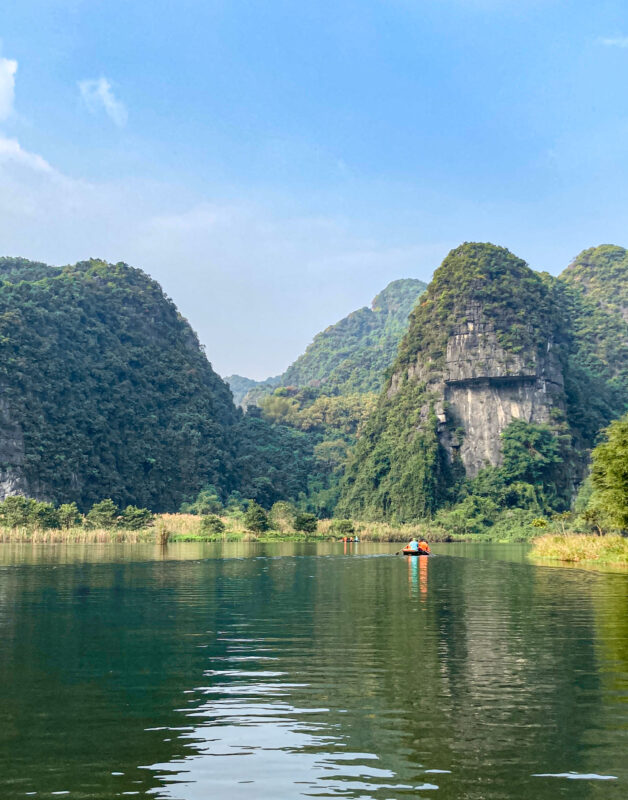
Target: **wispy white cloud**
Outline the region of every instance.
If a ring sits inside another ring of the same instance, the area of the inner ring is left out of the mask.
[[[122,127],[126,124],[128,117],[128,113],[125,106],[115,95],[112,89],[112,85],[107,78],[102,77],[98,79],[81,80],[78,84],[81,96],[90,112],[94,113],[103,110],[118,127]]]
[[[4,137],[0,134],[0,164],[5,164],[12,163],[29,169],[37,172],[52,173],[53,171],[49,163],[39,155],[23,149],[17,140]]]
[[[628,48],[628,36],[620,36],[616,37],[601,37],[597,39],[597,43],[603,46],[609,47]]]
[[[0,57],[0,120],[6,119],[12,114],[13,110],[15,82],[15,75],[17,71],[18,65],[17,61]]]

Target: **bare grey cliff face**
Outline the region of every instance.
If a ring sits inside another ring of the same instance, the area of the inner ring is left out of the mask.
[[[410,379],[427,382],[434,398],[440,439],[452,459],[458,453],[469,477],[474,477],[482,467],[501,465],[501,433],[514,419],[531,423],[550,423],[553,410],[564,411],[564,384],[562,368],[555,343],[549,340],[541,353],[534,349],[522,349],[519,353],[504,349],[499,342],[493,324],[483,320],[480,305],[471,305],[465,309],[465,322],[456,325],[448,340],[444,368],[437,371],[419,360],[407,371]],[[400,384],[400,376],[393,376],[389,393],[394,395]]]
[[[501,447],[500,434],[513,420],[522,420],[529,423],[549,423],[553,409],[564,409],[564,386],[562,370],[554,343],[549,340],[541,354],[536,350],[523,350],[517,353],[505,350],[499,343],[492,324],[481,321],[480,307],[475,306],[467,309],[466,322],[458,325],[448,341],[444,379],[445,414],[455,427],[464,430],[462,441],[446,433],[452,426],[443,425],[443,442],[451,454],[457,448],[468,475],[472,477],[485,465],[498,466],[501,460]]]
[[[18,494],[29,495],[29,489],[24,470],[24,442],[23,433],[20,425],[13,417],[8,400],[0,388],[0,501],[9,496]]]

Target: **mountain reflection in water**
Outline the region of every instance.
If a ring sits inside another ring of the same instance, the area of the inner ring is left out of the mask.
[[[393,798],[437,796],[449,800],[625,797],[628,793],[628,576],[553,569],[491,558],[450,557],[446,545],[432,559],[391,557],[392,547],[360,544],[345,555],[341,545],[211,546],[163,554],[135,549],[90,561],[83,558],[14,558],[0,570],[0,686],[0,796],[9,800],[34,792],[43,797],[62,791],[75,798],[141,796],[187,800],[211,798],[292,800],[299,797]]]

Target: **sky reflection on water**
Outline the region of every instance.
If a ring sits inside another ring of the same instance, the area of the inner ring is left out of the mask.
[[[254,549],[228,559],[217,549],[204,559],[139,557],[97,560],[45,558],[0,569],[0,687],[0,796],[9,800],[26,796],[49,797],[58,791],[82,799],[139,796],[177,800],[291,800],[301,797],[389,800],[438,796],[446,800],[617,799],[628,795],[628,580],[626,576],[555,570],[523,563],[516,552],[509,558],[471,557],[420,559],[394,558],[372,547],[351,554],[297,545],[277,552]]]

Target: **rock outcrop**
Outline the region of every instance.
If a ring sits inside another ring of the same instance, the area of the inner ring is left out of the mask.
[[[565,411],[563,375],[556,342],[549,340],[544,348],[533,348],[515,354],[500,345],[493,323],[484,321],[481,307],[476,304],[468,307],[465,313],[466,321],[457,325],[448,339],[442,393],[444,402],[442,412],[438,415],[440,426],[439,433],[451,459],[459,454],[468,476],[473,477],[485,465],[498,466],[501,461],[500,433],[514,420],[521,420],[531,423],[551,423],[552,412]],[[464,435],[448,434],[451,427],[464,431]]]
[[[30,492],[24,469],[25,452],[24,445],[24,438],[22,428],[18,421],[14,419],[9,401],[6,397],[4,389],[0,388],[0,499],[17,494],[28,495]]]

